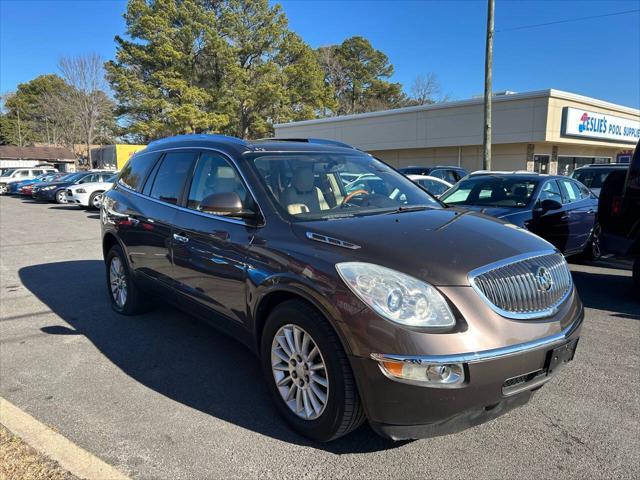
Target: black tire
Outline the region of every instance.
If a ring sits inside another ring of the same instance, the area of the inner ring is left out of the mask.
[[[302,301],[291,300],[278,305],[268,316],[261,340],[261,361],[266,381],[276,407],[285,420],[296,432],[315,441],[326,442],[336,439],[354,430],[362,424],[366,419],[349,362],[339,339],[332,327],[324,317],[312,306]],[[310,335],[320,350],[325,363],[329,385],[326,405],[324,411],[315,419],[309,420],[298,417],[287,405],[278,390],[272,369],[271,355],[272,343],[276,334],[282,326],[292,324],[301,328]]]
[[[592,230],[591,235],[588,241],[582,256],[586,259],[594,261],[600,259],[602,255],[600,243],[600,238],[602,230],[600,224],[596,222]]]
[[[66,204],[68,203],[66,199],[66,194],[64,190],[58,190],[55,195],[55,199],[56,203],[61,204]]]
[[[93,193],[92,193],[89,199],[88,204],[88,209],[91,210],[95,210],[99,208],[94,205],[94,202],[97,196],[101,196],[105,193],[102,191],[97,191]]]
[[[107,255],[105,264],[107,293],[113,310],[124,315],[134,315],[142,313],[149,310],[150,305],[145,295],[137,286],[131,275],[129,267],[122,249],[119,245],[114,245]],[[126,300],[121,306],[117,303],[112,292],[110,271],[112,264],[117,257],[123,268],[127,291]]]

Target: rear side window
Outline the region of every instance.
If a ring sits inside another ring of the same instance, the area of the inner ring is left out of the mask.
[[[195,153],[191,152],[170,152],[165,155],[154,179],[150,192],[150,196],[159,200],[176,205],[180,200],[185,182],[190,173],[191,167],[195,158]]]
[[[454,171],[453,170],[439,169],[431,172],[431,176],[441,179],[449,183],[453,184],[457,183],[458,179]]]
[[[576,201],[581,198],[581,194],[580,189],[576,183],[570,180],[561,179],[559,182],[561,186],[564,203],[571,203]]]
[[[122,171],[119,178],[118,183],[137,192],[141,191],[144,184],[144,181],[149,172],[159,158],[160,154],[146,154],[144,155],[137,155],[131,158]]]

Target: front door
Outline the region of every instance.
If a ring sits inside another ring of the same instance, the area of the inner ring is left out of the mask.
[[[239,174],[223,155],[210,151],[203,151],[200,156],[191,182],[184,209],[177,213],[173,233],[173,247],[174,277],[180,289],[191,298],[202,304],[235,321],[243,322],[246,314],[246,261],[248,250],[254,235],[255,227],[246,224],[243,220],[216,216],[200,211],[199,207],[202,200],[213,193],[235,192],[244,200],[250,198]]]
[[[565,251],[567,245],[569,234],[569,218],[562,201],[562,195],[557,180],[547,180],[543,185],[541,189],[533,211],[531,220],[525,223],[527,229],[548,241],[561,251]],[[555,200],[562,208],[548,210],[542,210],[541,205],[544,200]]]

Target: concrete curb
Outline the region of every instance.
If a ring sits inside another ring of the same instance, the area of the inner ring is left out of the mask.
[[[61,467],[78,477],[95,480],[128,480],[129,477],[72,442],[4,399],[0,397],[0,423],[36,450],[59,463]]]

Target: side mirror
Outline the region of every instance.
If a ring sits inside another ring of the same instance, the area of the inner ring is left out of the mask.
[[[233,192],[220,192],[209,195],[202,200],[199,206],[199,210],[203,212],[215,215],[239,218],[255,218],[257,214],[253,211],[244,209],[242,201],[237,193]]]
[[[559,202],[555,200],[551,199],[546,199],[542,201],[540,205],[543,212],[554,210],[557,210],[562,208],[562,204]]]

